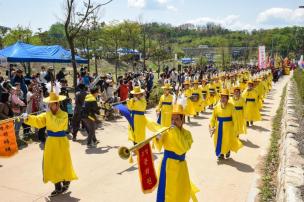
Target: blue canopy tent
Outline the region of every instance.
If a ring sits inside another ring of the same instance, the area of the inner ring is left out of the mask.
[[[194,60],[191,58],[182,58],[181,61],[183,64],[190,64],[194,63]]]
[[[0,51],[0,57],[4,57],[7,58],[7,62],[37,62],[60,63],[70,63],[71,61],[71,52],[58,45],[48,46],[36,46],[18,41],[13,45],[7,47],[1,50]],[[76,56],[76,62],[80,64],[87,64],[88,60],[84,59],[79,56]]]

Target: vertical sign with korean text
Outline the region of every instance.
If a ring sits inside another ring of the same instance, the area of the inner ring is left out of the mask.
[[[15,132],[14,127],[14,121],[8,121],[10,122],[5,122],[0,124],[0,156],[3,157],[9,157],[13,155],[18,152],[18,148],[16,140]]]
[[[157,185],[158,181],[154,166],[153,156],[152,155],[152,151],[149,143],[148,143],[142,147],[138,150],[138,158],[139,174],[141,182],[142,189],[143,193],[150,193],[154,190]]]
[[[258,51],[258,65],[259,69],[265,69],[266,67],[266,51],[265,46],[259,46]]]

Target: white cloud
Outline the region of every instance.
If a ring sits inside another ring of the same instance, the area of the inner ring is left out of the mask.
[[[173,0],[128,0],[128,6],[134,8],[142,9],[157,10],[164,10],[173,11],[175,12],[179,10],[174,6],[169,3]]]
[[[177,12],[178,10],[175,6],[169,5],[168,4],[167,8],[170,12],[171,11]]]
[[[168,0],[157,0],[158,3],[163,4],[167,4],[168,2]]]
[[[208,23],[213,23],[218,24],[228,29],[235,30],[251,30],[255,28],[255,27],[249,24],[244,24],[246,23],[241,22],[240,17],[239,15],[228,15],[227,17],[221,18],[217,18],[203,17],[191,20],[187,22],[195,25],[205,25]]]
[[[304,23],[304,9],[297,9],[293,10],[288,8],[270,8],[258,14],[256,21],[259,23],[269,25],[279,26],[290,25],[300,25]]]
[[[128,5],[129,7],[138,8],[142,9],[143,8],[147,5],[147,0],[128,0]]]

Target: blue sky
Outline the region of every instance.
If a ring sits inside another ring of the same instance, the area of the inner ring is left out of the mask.
[[[144,22],[150,22],[154,21],[170,23],[176,25],[187,23],[202,25],[208,22],[214,22],[232,30],[279,27],[297,25],[304,25],[304,9],[298,9],[298,5],[304,5],[304,0],[210,0],[114,0],[113,2],[102,9],[100,15],[100,19],[107,22],[126,19]],[[48,29],[50,25],[63,19],[63,4],[66,0],[0,0],[0,25],[15,27],[18,25],[27,26],[35,30],[39,28]],[[107,0],[95,0],[95,2],[104,2]]]

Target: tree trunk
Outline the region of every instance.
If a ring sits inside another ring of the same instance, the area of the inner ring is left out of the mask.
[[[75,58],[75,52],[74,43],[74,39],[72,38],[68,38],[68,42],[71,50],[71,55],[72,59],[71,61],[73,69],[73,87],[76,88],[77,84],[77,66]]]
[[[97,76],[98,74],[98,70],[97,65],[98,67],[97,57],[95,53],[95,72]]]

